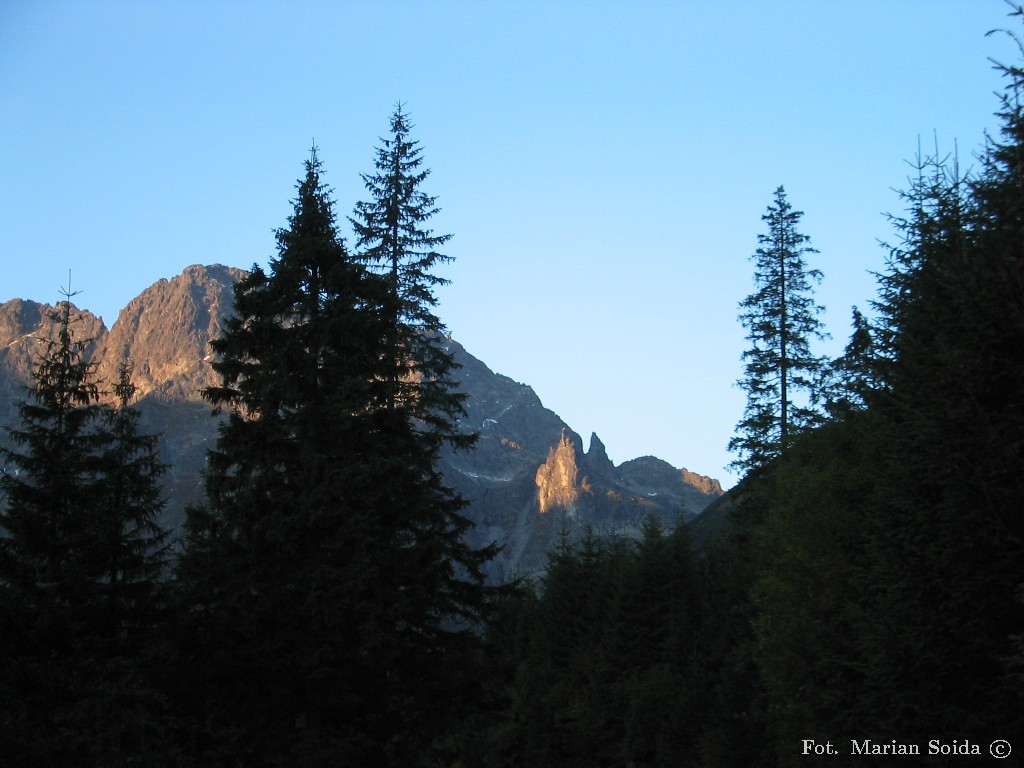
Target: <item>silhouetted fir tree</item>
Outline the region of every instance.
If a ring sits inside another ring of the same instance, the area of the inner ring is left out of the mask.
[[[435,198],[421,189],[430,172],[423,165],[422,148],[409,135],[412,127],[400,104],[390,118],[391,135],[376,149],[375,172],[362,175],[369,198],[357,203],[350,221],[356,234],[354,258],[385,280],[388,292],[381,308],[388,322],[383,341],[383,360],[390,369],[383,377],[386,404],[403,427],[390,435],[402,440],[390,449],[382,443],[381,450],[395,456],[416,457],[416,465],[409,467],[407,491],[405,505],[408,511],[402,524],[422,532],[431,531],[432,544],[424,547],[423,576],[412,583],[444,598],[456,614],[464,612],[458,605],[480,604],[477,582],[483,563],[495,554],[493,546],[472,552],[462,541],[470,522],[461,514],[467,503],[446,485],[437,468],[442,450],[464,450],[474,445],[477,436],[458,427],[466,395],[458,390],[452,375],[457,365],[448,348],[446,327],[433,312],[437,302],[433,289],[448,283],[433,270],[452,259],[437,250],[452,237],[433,233],[428,223],[439,210]],[[446,562],[456,564],[454,571],[437,580],[446,571]]]
[[[91,340],[76,340],[72,326],[71,293],[50,316],[57,325],[57,338],[45,340],[46,348],[33,368],[29,399],[17,403],[20,427],[8,430],[14,449],[1,449],[5,464],[2,482],[7,503],[1,522],[7,534],[2,541],[4,583],[34,589],[43,584],[57,602],[68,603],[84,567],[81,558],[87,551],[80,546],[86,536],[89,516],[81,512],[95,478],[94,460],[97,441],[93,428],[101,413],[100,392],[94,380],[95,365],[87,360],[84,352]]]
[[[753,345],[743,354],[745,376],[737,383],[748,393],[744,416],[737,426],[737,434],[730,440],[729,449],[741,456],[732,463],[738,469],[749,470],[764,466],[783,451],[793,435],[822,421],[822,416],[817,406],[824,392],[821,378],[825,370],[824,358],[811,354],[810,340],[826,338],[818,316],[824,309],[813,302],[813,284],[821,281],[821,272],[806,267],[805,255],[818,252],[808,245],[809,238],[796,229],[803,214],[789,205],[784,188],[780,186],[774,193],[774,200],[762,218],[768,224],[768,233],[757,236],[760,245],[752,258],[755,262],[755,292],[742,301],[740,320],[748,330],[747,340]]]
[[[437,301],[433,290],[449,282],[434,272],[435,267],[453,260],[438,251],[452,236],[435,234],[428,226],[431,218],[439,212],[435,198],[421,189],[431,171],[423,166],[422,147],[409,137],[412,126],[400,103],[390,118],[391,135],[376,149],[375,172],[361,175],[370,199],[357,203],[350,221],[356,234],[355,257],[386,278],[390,287],[388,310],[393,326],[387,341],[387,352],[393,364],[391,402],[405,408],[424,424],[427,432],[456,447],[469,447],[476,438],[453,429],[456,418],[461,415],[465,395],[457,391],[450,376],[456,365],[445,343],[446,328],[434,312]]]
[[[330,764],[416,765],[429,761],[434,740],[444,735],[460,702],[467,701],[474,681],[467,680],[478,638],[473,629],[485,602],[480,566],[487,554],[469,549],[460,538],[469,523],[458,514],[464,503],[443,485],[434,463],[438,442],[419,422],[416,382],[402,381],[403,400],[393,398],[396,372],[387,341],[395,336],[390,284],[351,258],[336,231],[333,204],[314,149],[287,228],[278,232],[278,252],[269,274],[257,267],[236,286],[235,314],[213,345],[223,383],[204,392],[208,400],[227,414],[206,472],[207,503],[189,511],[185,550],[178,569],[184,601],[191,609],[195,633],[184,643],[205,685],[204,749],[211,759],[257,765]]]
[[[603,710],[611,699],[594,690],[594,680],[605,677],[593,655],[599,651],[606,624],[611,569],[605,567],[609,561],[606,548],[589,532],[576,548],[569,544],[567,533],[551,553],[547,573],[528,598],[513,606],[520,610],[498,614],[504,621],[504,634],[491,637],[505,666],[511,670],[503,710],[495,714],[485,750],[467,765],[597,765],[596,754],[607,748],[606,738],[592,739],[600,721],[594,709]]]
[[[51,760],[85,758],[85,753],[69,744],[74,735],[66,733],[60,717],[86,694],[74,663],[92,655],[94,648],[82,646],[90,639],[96,586],[86,560],[91,520],[86,504],[95,497],[95,439],[92,428],[100,416],[99,391],[93,379],[95,366],[83,354],[90,341],[74,338],[70,289],[51,317],[57,325],[57,337],[44,340],[45,348],[34,367],[27,399],[18,403],[19,426],[8,430],[13,447],[2,451],[4,470],[0,485],[6,498],[0,521],[0,586],[3,603],[2,652],[4,710],[0,717],[4,747],[15,765],[44,765]]]
[[[551,764],[571,766],[601,765],[612,759],[621,738],[621,724],[615,716],[621,712],[619,696],[612,686],[615,672],[607,647],[616,577],[625,563],[626,551],[622,544],[600,540],[590,531],[576,549],[563,550],[554,557],[544,584],[543,615],[554,631],[550,639],[554,650],[553,698],[551,702],[553,719],[548,748]]]
[[[887,391],[892,367],[900,357],[899,334],[904,322],[904,314],[916,299],[914,284],[928,252],[935,248],[943,248],[951,236],[957,236],[963,222],[960,212],[966,202],[968,190],[967,180],[961,176],[956,156],[942,156],[936,144],[934,155],[925,155],[919,147],[911,166],[915,174],[908,179],[908,187],[899,193],[906,206],[904,215],[890,215],[889,219],[900,238],[896,244],[887,244],[886,271],[877,274],[877,298],[870,303],[877,314],[870,322],[864,321],[872,337],[874,353],[869,359],[863,360],[865,373],[873,380],[873,390],[881,395]]]
[[[0,483],[7,500],[0,518],[0,597],[2,601],[0,723],[5,765],[127,765],[139,759],[160,765],[159,699],[148,682],[142,655],[154,638],[163,533],[154,521],[161,507],[158,480],[162,468],[155,458],[155,438],[138,434],[134,415],[123,398],[117,411],[99,404],[100,392],[94,380],[95,365],[85,355],[89,341],[75,338],[70,290],[52,316],[58,329],[33,369],[29,398],[18,405],[20,426],[8,431],[14,447],[2,450],[5,467]],[[125,396],[126,379],[121,380],[117,396]]]
[[[407,460],[408,471],[394,478],[395,493],[409,494],[398,506],[405,506],[401,536],[412,534],[421,550],[421,575],[412,581],[420,590],[402,589],[417,601],[435,595],[441,615],[460,616],[475,622],[483,605],[479,583],[483,564],[495,555],[495,546],[472,551],[463,541],[470,524],[462,513],[468,503],[447,487],[437,467],[442,450],[465,450],[475,445],[477,434],[460,429],[459,418],[464,415],[465,393],[459,392],[452,374],[458,365],[448,347],[446,328],[433,311],[438,302],[433,290],[449,282],[434,272],[436,267],[453,259],[437,251],[452,235],[434,233],[429,227],[430,219],[439,211],[435,198],[421,188],[431,172],[424,166],[420,142],[410,139],[411,122],[399,103],[390,118],[391,135],[376,150],[374,172],[362,176],[369,198],[356,204],[350,221],[356,234],[354,258],[384,279],[388,291],[382,307],[387,323],[383,344],[384,362],[390,369],[382,378],[386,387],[385,402],[400,427],[388,435],[400,441],[391,447],[381,444],[381,452]],[[442,633],[438,639],[454,639],[460,633]],[[403,490],[397,479],[408,482]]]

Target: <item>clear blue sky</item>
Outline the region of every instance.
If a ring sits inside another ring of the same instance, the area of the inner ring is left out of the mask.
[[[194,263],[266,264],[314,138],[343,216],[364,196],[358,173],[372,170],[373,151],[397,100],[406,104],[432,173],[424,189],[440,198],[434,231],[453,234],[439,312],[457,340],[496,371],[529,385],[585,439],[596,430],[616,463],[649,453],[732,484],[725,447],[743,410],[743,393],[735,387],[745,335],[737,320],[737,303],[753,289],[750,257],[774,188],[783,183],[819,256],[810,263],[826,275],[818,292],[834,342],[819,351],[834,353],[847,341],[851,305],[866,306],[892,232],[883,212],[897,212],[917,143],[958,149],[968,165],[994,120],[1001,80],[987,58],[1016,59],[1016,48],[1008,36],[984,37],[990,28],[1019,28],[1002,0],[774,0],[431,2],[132,2],[5,0],[0,8],[0,302],[16,297],[55,302],[71,268],[79,303],[112,324],[120,308],[147,286]]]

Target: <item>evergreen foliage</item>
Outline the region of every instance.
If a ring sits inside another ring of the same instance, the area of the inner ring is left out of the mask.
[[[851,335],[842,355],[830,363],[831,375],[827,377],[827,384],[822,392],[830,416],[840,416],[852,410],[865,409],[872,401],[876,394],[883,389],[880,352],[876,340],[876,330],[855,305],[852,309]]]
[[[97,440],[93,427],[101,415],[100,392],[94,380],[95,366],[86,360],[84,352],[90,340],[76,340],[72,323],[70,293],[51,317],[57,324],[57,338],[44,340],[46,347],[33,370],[29,399],[18,402],[19,427],[8,431],[15,449],[4,449],[3,489],[8,501],[1,521],[7,535],[2,541],[4,585],[29,590],[43,589],[51,594],[54,603],[68,607],[86,569],[82,545],[88,531],[89,517],[80,510],[95,484]]]
[[[223,384],[204,393],[226,416],[216,448],[209,454],[206,506],[190,510],[179,578],[196,634],[185,641],[205,692],[210,757],[220,751],[228,764],[242,754],[251,765],[336,764],[416,765],[428,761],[434,741],[463,695],[475,638],[472,629],[486,605],[480,567],[490,552],[471,550],[461,539],[469,523],[459,512],[465,503],[444,485],[434,463],[446,423],[436,412],[429,415],[434,429],[424,428],[424,400],[440,397],[436,379],[408,380],[389,353],[395,334],[391,284],[350,257],[335,228],[333,204],[314,149],[287,228],[278,231],[278,254],[268,275],[258,268],[236,286],[235,312],[214,347]],[[399,380],[402,397],[395,398],[394,382]]]
[[[1018,96],[1024,80],[1019,69],[1005,69],[1011,83],[1001,105],[1002,139],[988,145],[978,179],[962,179],[955,164],[929,194],[927,238],[915,243],[918,266],[909,280],[909,296],[902,302],[895,342],[897,356],[891,377],[891,396],[884,404],[887,474],[892,486],[885,505],[890,521],[887,539],[891,607],[910,620],[898,629],[896,645],[914,660],[899,670],[910,677],[903,689],[922,698],[905,706],[922,722],[957,723],[962,732],[986,736],[1006,711],[1020,711],[1021,693],[1005,665],[1024,626],[1020,587],[1024,584],[1024,522],[1020,513],[1024,490],[1024,420],[1023,416],[1024,370],[1018,352],[1024,344],[1024,235],[1019,218],[1024,201],[1020,152],[1024,142],[1024,123]]]
[[[444,342],[446,329],[434,312],[437,301],[433,290],[449,282],[432,271],[452,258],[436,251],[452,238],[450,234],[437,235],[428,227],[430,219],[439,212],[435,198],[421,189],[431,171],[423,167],[422,147],[409,136],[412,126],[400,103],[390,119],[391,134],[376,150],[375,173],[361,175],[370,199],[357,203],[350,221],[356,234],[355,258],[385,278],[390,288],[386,309],[392,322],[386,341],[387,355],[393,367],[389,380],[389,404],[406,408],[436,441],[467,449],[475,442],[475,435],[461,433],[453,427],[462,410],[465,394],[458,392],[451,377],[456,365]]]
[[[164,741],[156,721],[163,707],[147,676],[147,659],[159,618],[164,532],[156,522],[163,505],[158,482],[164,468],[156,458],[155,437],[138,433],[137,414],[128,404],[134,390],[125,369],[116,388],[119,408],[102,406],[94,366],[85,356],[90,341],[75,338],[70,289],[52,316],[57,328],[56,337],[47,340],[33,371],[29,398],[19,403],[20,427],[8,430],[14,448],[3,449],[4,471],[0,484],[6,500],[0,521],[0,729],[5,765],[127,765],[159,750]],[[157,754],[149,764],[161,764]]]
[[[771,510],[752,538],[755,573],[749,592],[753,629],[752,657],[764,695],[764,713],[768,728],[765,741],[773,754],[773,765],[796,765],[807,758],[793,746],[809,738],[824,743],[839,733],[861,734],[861,738],[907,738],[909,734],[885,727],[893,713],[882,705],[871,668],[877,662],[869,648],[883,638],[898,618],[878,611],[873,548],[885,525],[872,511],[880,468],[874,442],[868,438],[874,428],[871,415],[856,412],[801,437],[775,471],[770,488],[761,489]]]
[[[138,389],[131,379],[131,364],[123,363],[119,366],[118,380],[112,387],[116,405],[103,408],[98,471],[102,480],[97,504],[106,517],[104,528],[107,540],[100,539],[98,571],[108,586],[111,604],[116,614],[139,613],[139,621],[152,612],[158,603],[159,583],[166,576],[169,533],[158,523],[164,504],[160,481],[167,469],[158,457],[158,435],[141,433],[139,421],[142,414],[132,405]]]
[[[390,119],[391,136],[380,140],[382,145],[376,149],[375,173],[361,175],[371,199],[357,203],[350,221],[357,236],[355,248],[359,260],[372,266],[387,278],[398,300],[397,310],[400,323],[436,329],[439,322],[433,311],[437,302],[432,290],[448,282],[432,272],[435,266],[453,260],[435,250],[451,239],[451,235],[436,235],[426,225],[439,210],[435,198],[420,188],[431,172],[423,166],[422,147],[408,136],[413,127],[399,103]]]
[[[744,377],[738,383],[747,393],[746,409],[728,449],[741,455],[732,465],[744,470],[762,467],[781,454],[794,435],[821,422],[822,418],[818,405],[824,390],[822,377],[826,369],[824,358],[811,354],[810,340],[826,338],[818,316],[824,309],[813,301],[812,284],[820,282],[821,272],[806,267],[805,256],[818,252],[808,245],[810,239],[796,229],[803,213],[793,209],[780,185],[763,219],[769,231],[758,236],[759,246],[754,255],[756,290],[742,302],[740,320],[747,329],[751,347],[743,353]]]
[[[1021,507],[1024,431],[1021,400],[1024,387],[1019,351],[1024,341],[1024,278],[1020,150],[1024,136],[1018,95],[1022,72],[1004,67],[1011,83],[1001,105],[1002,140],[989,143],[976,178],[962,175],[955,158],[918,156],[906,199],[907,215],[893,218],[902,241],[890,250],[889,272],[879,277],[878,320],[855,319],[855,335],[841,363],[863,393],[860,413],[801,437],[756,491],[768,510],[756,532],[758,573],[750,593],[757,641],[753,657],[764,687],[776,765],[797,765],[792,740],[855,731],[874,740],[924,743],[938,731],[981,744],[1023,733],[1020,640],[1024,626]]]
[[[967,180],[961,174],[957,156],[942,156],[937,145],[933,155],[924,155],[919,147],[912,167],[914,174],[908,181],[908,188],[899,192],[907,208],[903,215],[888,217],[901,240],[894,245],[887,245],[887,271],[876,275],[879,295],[871,304],[877,315],[868,325],[874,344],[875,354],[864,361],[865,371],[874,379],[874,390],[883,394],[888,391],[893,367],[901,357],[901,337],[905,324],[905,314],[916,302],[916,280],[930,253],[946,248],[965,232],[965,208],[970,205]]]
[[[548,570],[537,590],[507,605],[490,643],[505,681],[503,704],[494,709],[484,728],[486,749],[466,755],[468,765],[527,765],[592,766],[636,765],[681,766],[696,764],[696,756],[686,750],[687,735],[698,721],[700,668],[697,659],[701,621],[695,569],[684,527],[667,536],[656,521],[646,522],[641,542],[599,540],[591,532],[574,548],[564,540],[552,554]]]

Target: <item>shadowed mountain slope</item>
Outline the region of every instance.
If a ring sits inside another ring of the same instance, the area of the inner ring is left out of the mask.
[[[476,525],[469,535],[475,545],[497,541],[504,548],[489,570],[495,581],[544,569],[547,551],[563,532],[573,538],[589,528],[603,535],[635,535],[646,515],[659,515],[668,528],[692,519],[723,493],[717,481],[649,456],[614,465],[596,434],[584,453],[582,439],[557,414],[546,408],[531,387],[495,373],[451,338],[445,341],[461,368],[455,373],[460,389],[468,395],[460,428],[480,435],[474,450],[444,453],[442,470],[449,484],[471,502],[467,513]],[[110,331],[89,311],[74,313],[76,337],[87,340],[101,380],[109,387],[122,361],[132,362],[144,430],[160,434],[161,459],[171,467],[164,486],[168,500],[164,523],[180,525],[187,504],[201,501],[206,449],[216,441],[217,421],[200,395],[203,388],[216,383],[209,343],[219,332],[221,319],[232,310],[233,285],[245,272],[232,267],[193,265],[171,280],[161,279],[124,307]],[[53,330],[50,306],[16,298],[0,305],[0,427],[16,425],[15,403],[25,395],[33,360]]]

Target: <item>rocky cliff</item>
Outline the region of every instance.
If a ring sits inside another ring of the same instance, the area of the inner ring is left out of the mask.
[[[473,451],[444,453],[442,468],[447,481],[471,503],[466,514],[476,523],[470,535],[474,544],[497,542],[504,547],[489,573],[496,580],[543,569],[547,552],[560,535],[578,536],[588,528],[608,535],[634,535],[646,515],[658,515],[669,528],[693,518],[723,493],[717,481],[647,456],[614,466],[597,434],[583,453],[581,437],[548,408],[530,387],[494,372],[451,338],[447,346],[460,366],[455,379],[468,397],[460,428],[480,435]],[[132,362],[144,429],[161,435],[161,459],[171,467],[165,486],[168,501],[165,524],[180,525],[186,505],[201,500],[205,450],[216,441],[217,421],[200,395],[203,388],[216,382],[209,343],[219,333],[222,318],[231,311],[233,285],[245,272],[230,267],[196,265],[171,280],[160,280],[123,308],[111,331],[89,312],[75,310],[76,337],[91,340],[89,347],[101,381],[112,382],[121,361]],[[16,425],[16,403],[24,394],[41,340],[53,335],[52,307],[17,298],[0,305],[0,426]]]
[[[133,366],[133,381],[139,388],[140,397],[150,397],[165,402],[202,402],[201,390],[218,383],[210,363],[212,356],[209,342],[219,334],[221,319],[232,311],[234,284],[246,273],[242,270],[220,265],[205,266],[193,265],[171,280],[162,279],[147,289],[121,310],[111,330],[103,334],[97,345],[98,374],[104,381],[116,381],[118,364],[130,360]]]

